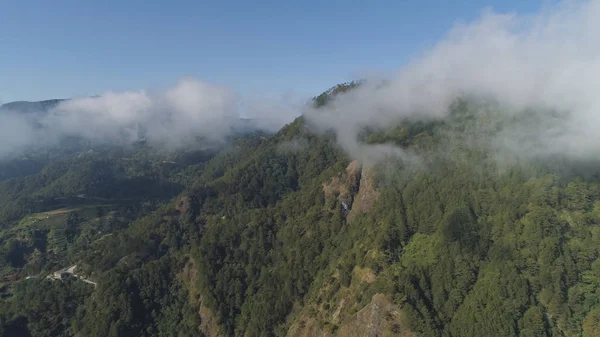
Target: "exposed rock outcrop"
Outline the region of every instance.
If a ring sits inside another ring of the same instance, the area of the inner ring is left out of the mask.
[[[407,324],[401,310],[387,299],[383,294],[376,294],[372,298],[370,303],[333,331],[330,327],[319,323],[316,319],[303,315],[298,318],[288,331],[287,337],[389,337],[393,336],[402,337],[414,337],[414,334],[407,328]],[[342,306],[345,304],[340,302]]]
[[[202,333],[207,337],[223,337],[215,315],[211,309],[203,305],[202,297],[196,290],[197,270],[192,259],[189,259],[182,271],[179,275],[179,279],[184,283],[188,291],[190,304],[197,308],[199,317],[201,322],[199,328]]]
[[[175,210],[176,210],[181,213],[185,213],[189,211],[192,203],[191,197],[184,195],[177,199],[175,205]]]
[[[394,305],[382,294],[377,294],[373,296],[370,304],[357,313],[355,319],[341,326],[336,336],[345,337],[379,337],[392,336],[413,337],[414,335],[411,331],[406,328],[407,324],[401,311]]]
[[[348,220],[351,221],[358,215],[362,213],[366,212],[371,209],[371,208],[377,199],[379,194],[376,189],[376,185],[373,173],[369,170],[363,167],[361,172],[360,177],[358,192],[354,197],[353,204],[352,208],[348,215]]]
[[[199,308],[199,315],[201,320],[200,329],[203,334],[207,337],[222,337],[221,331],[216,319],[215,314],[207,307],[201,304]]]
[[[323,191],[326,199],[329,205],[337,204],[339,201],[339,209],[344,217],[348,217],[349,222],[358,215],[369,210],[378,197],[374,177],[371,171],[364,167],[359,161],[355,160],[348,165],[345,172],[336,177],[332,178],[329,183],[323,185]]]

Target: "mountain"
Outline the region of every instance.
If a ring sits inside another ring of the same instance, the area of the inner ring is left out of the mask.
[[[405,121],[381,129],[367,130],[361,136],[366,144],[399,146],[421,158],[412,162],[389,156],[373,163],[354,159],[341,150],[334,133],[313,133],[303,116],[273,134],[243,134],[219,150],[156,151],[143,144],[128,150],[109,149],[53,160],[36,173],[0,181],[1,294],[0,318],[2,333],[8,336],[508,336],[598,336],[600,323],[600,173],[595,163],[555,158],[508,162],[498,160],[491,139],[502,131],[494,124],[473,143],[470,132],[493,122],[497,112],[479,113],[476,104],[461,100],[443,120]],[[315,106],[326,106],[337,94],[353,88],[343,85],[315,98]]]
[[[70,99],[50,99],[52,100],[38,101],[34,102],[22,101],[9,102],[0,106],[0,113],[12,112],[18,114],[24,114],[28,115],[29,119],[23,119],[23,122],[31,124],[34,129],[42,129],[49,126],[43,123],[39,123],[42,118],[61,103]],[[257,131],[260,131],[272,133],[281,125],[281,121],[275,121],[264,118],[244,118],[233,115],[228,116],[221,116],[221,120],[216,121],[215,124],[222,124],[227,126],[230,133],[224,136],[238,136]],[[145,138],[148,126],[140,122],[125,126],[128,128],[137,130],[139,139]],[[64,133],[64,130],[60,129],[60,122],[54,131],[59,134]],[[168,115],[169,111],[165,111],[165,115]],[[145,122],[156,122],[155,120]],[[102,139],[105,141],[111,140],[109,139]],[[217,125],[217,128],[221,126]]]
[[[55,107],[60,103],[66,100],[63,99],[50,99],[52,100],[36,101],[37,102],[19,101],[11,102],[0,105],[0,112],[5,111],[10,111],[18,113],[32,113],[47,112],[51,109]]]

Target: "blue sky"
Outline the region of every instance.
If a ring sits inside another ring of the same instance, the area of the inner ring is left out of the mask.
[[[171,85],[181,77],[192,76],[208,82],[227,85],[239,92],[275,95],[292,92],[298,95],[312,96],[337,83],[357,78],[366,73],[393,71],[441,38],[456,22],[472,20],[486,7],[502,12],[532,13],[549,1],[535,0],[483,0],[479,1],[459,0],[336,1],[160,1],[146,0],[69,1],[24,0],[0,2],[0,102],[94,95],[105,92],[148,88],[161,89]]]

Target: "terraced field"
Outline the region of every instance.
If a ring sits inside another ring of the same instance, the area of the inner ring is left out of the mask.
[[[115,229],[121,227],[124,221],[119,214],[120,205],[103,202],[69,206],[63,205],[58,208],[25,216],[13,226],[0,231],[0,248],[11,253],[12,260],[0,265],[0,288],[10,287],[13,283],[27,277],[35,277],[40,274],[47,273],[60,267],[77,261],[80,248],[104,237]]]

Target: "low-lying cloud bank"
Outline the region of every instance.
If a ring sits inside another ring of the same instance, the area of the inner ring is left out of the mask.
[[[229,127],[236,118],[237,110],[235,95],[225,88],[210,85],[196,80],[187,79],[181,81],[175,86],[163,92],[136,91],[116,93],[106,93],[98,97],[84,98],[65,101],[52,110],[41,122],[46,129],[59,132],[62,134],[85,137],[95,141],[112,140],[132,141],[143,135],[151,142],[183,142],[195,135],[201,135],[210,139],[219,139],[229,132]]]
[[[600,93],[600,47],[598,33],[600,29],[600,0],[562,2],[533,15],[499,14],[487,9],[476,21],[457,25],[430,50],[387,80],[385,85],[372,81],[339,97],[330,107],[320,111],[306,111],[305,115],[314,127],[335,130],[342,147],[356,157],[371,156],[381,150],[358,142],[357,135],[364,126],[384,127],[401,119],[437,119],[447,117],[449,104],[458,97],[466,95],[493,100],[498,103],[506,117],[522,114],[529,109],[553,111],[565,113],[559,120],[535,123],[504,131],[506,139],[497,141],[512,151],[519,152],[521,145],[514,144],[516,139],[523,140],[535,134],[535,144],[544,143],[544,154],[562,154],[580,156],[595,156],[600,154]],[[532,143],[524,146],[531,152],[539,150]],[[397,148],[398,155],[405,156],[403,150]]]
[[[165,146],[172,148],[189,144],[198,136],[211,142],[220,142],[234,132],[250,128],[275,131],[294,118],[299,110],[293,100],[264,102],[256,100],[250,101],[242,98],[228,88],[214,85],[191,78],[181,79],[175,86],[163,91],[147,91],[109,92],[100,96],[65,100],[45,111],[37,113],[26,113],[11,111],[3,111],[0,115],[0,157],[24,149],[42,145],[51,145],[66,136],[82,137],[94,142],[128,144],[143,137],[151,144]]]
[[[559,154],[582,158],[588,158],[600,155],[600,83],[600,47],[598,35],[600,31],[600,0],[561,2],[532,15],[499,14],[487,9],[473,22],[457,25],[436,45],[386,80],[368,81],[356,89],[340,95],[332,104],[323,109],[301,108],[304,104],[287,98],[279,100],[247,100],[225,87],[212,85],[195,79],[184,79],[166,91],[135,91],[104,94],[98,97],[76,99],[62,102],[43,115],[3,112],[0,116],[0,156],[37,144],[51,144],[64,136],[78,136],[97,142],[129,142],[143,136],[151,143],[174,147],[184,145],[199,136],[212,141],[221,141],[244,122],[239,117],[251,117],[253,127],[275,131],[301,113],[316,130],[334,130],[341,145],[351,156],[373,161],[383,156],[396,156],[406,160],[414,160],[415,156],[401,148],[390,145],[371,146],[357,141],[363,127],[385,127],[405,119],[422,120],[447,118],[450,104],[458,97],[469,96],[497,102],[499,118],[528,121],[511,124],[499,133],[494,141],[502,150],[518,155]],[[556,113],[539,114],[538,120],[524,117],[531,109]],[[302,144],[283,144],[282,149],[293,150]],[[477,133],[486,134],[480,130],[472,130],[471,141],[477,142]],[[489,127],[482,123],[478,127]]]

